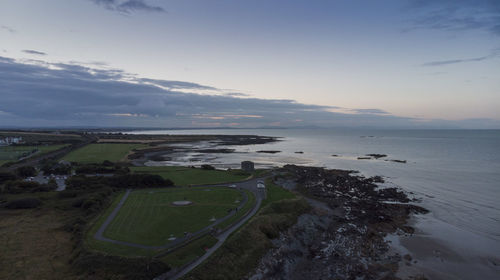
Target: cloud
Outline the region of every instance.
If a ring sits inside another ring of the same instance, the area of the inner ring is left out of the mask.
[[[492,0],[412,0],[410,6],[417,14],[411,25],[407,30],[418,29],[431,29],[451,31],[482,30],[498,36],[500,36],[500,2]]]
[[[424,63],[420,66],[431,67],[436,66],[440,66],[454,64],[471,62],[475,62],[482,61],[497,57],[500,54],[499,49],[493,49],[489,55],[474,58],[460,59],[443,60],[427,62],[428,63]]]
[[[200,89],[220,89],[190,82],[139,78],[135,75],[116,69],[100,69],[93,66],[59,63],[49,63],[38,60],[20,61],[10,58],[0,56],[0,111],[2,115],[0,119],[0,126],[39,127],[55,126],[146,127],[227,127],[231,126],[244,127],[294,127],[298,125],[309,127],[337,127],[341,126],[356,127],[409,127],[422,126],[417,119],[394,116],[384,111],[376,109],[353,109],[350,113],[332,112],[331,110],[339,107],[318,105],[304,104],[291,100],[254,98],[247,96],[243,98],[227,95],[211,95],[194,93]]]
[[[135,11],[154,12],[167,12],[163,8],[159,6],[155,6],[147,4],[144,0],[127,0],[123,1],[117,0],[89,0],[106,8],[107,9],[123,13],[128,14]]]
[[[193,89],[214,90],[219,90],[214,87],[206,86],[195,83],[188,82],[176,81],[162,80],[154,79],[142,78],[144,79],[140,79],[140,81],[145,83],[149,83],[153,85],[160,86],[163,88],[170,90],[181,89]]]
[[[350,111],[361,114],[366,114],[383,115],[389,115],[389,113],[383,110],[377,109],[350,109]]]
[[[1,25],[0,28],[7,31],[7,32],[11,33],[15,33],[18,32],[14,29],[10,27],[5,25]]]
[[[44,56],[48,54],[47,53],[39,51],[33,50],[22,50],[22,52],[29,54],[40,55]]]

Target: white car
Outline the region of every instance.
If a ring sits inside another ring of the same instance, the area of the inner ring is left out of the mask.
[[[229,188],[234,188],[238,187],[234,184],[232,185],[230,185]]]
[[[265,189],[265,187],[264,183],[260,182],[257,183],[257,188],[260,189]]]

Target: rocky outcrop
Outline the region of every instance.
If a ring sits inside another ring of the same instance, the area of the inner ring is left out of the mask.
[[[287,165],[281,170],[298,183],[298,188],[305,196],[326,203],[331,211],[318,210],[300,217],[298,223],[282,234],[274,243],[275,247],[261,260],[256,272],[248,278],[253,280],[266,279],[397,279],[395,275],[401,256],[389,253],[389,246],[383,238],[389,233],[412,234],[414,229],[405,224],[412,213],[427,213],[424,208],[409,204],[410,200],[404,192],[396,188],[379,188],[374,182],[383,181],[382,177],[365,178],[353,175],[353,171],[335,170],[327,170],[322,168]]]

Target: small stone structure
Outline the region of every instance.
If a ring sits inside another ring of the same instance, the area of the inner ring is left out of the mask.
[[[251,161],[244,161],[242,162],[241,163],[241,169],[246,172],[250,172],[248,173],[254,172],[255,168],[254,170],[254,163]]]

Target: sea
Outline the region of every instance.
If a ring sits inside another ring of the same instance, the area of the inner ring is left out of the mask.
[[[220,168],[239,167],[242,160],[254,161],[257,168],[292,164],[359,171],[362,176],[383,176],[388,183],[384,185],[400,187],[413,197],[420,200],[419,204],[431,212],[418,218],[413,222],[421,234],[445,244],[457,258],[436,258],[437,253],[425,260],[425,255],[422,260],[434,265],[436,270],[451,271],[441,279],[473,279],[484,274],[485,279],[495,275],[500,279],[500,130],[407,130],[349,129],[220,129],[132,131],[127,133],[142,134],[218,134],[271,136],[280,137],[280,141],[266,144],[234,146],[228,147],[235,149],[235,153],[215,154],[185,153],[164,162],[148,162],[149,165],[187,165],[211,164]],[[201,148],[212,148],[218,145],[210,142],[201,142],[192,145]],[[388,156],[377,159],[357,159],[368,154],[383,154]],[[460,273],[453,274],[453,267],[461,267]],[[257,151],[280,151],[272,154]],[[434,261],[444,263],[435,265]]]

